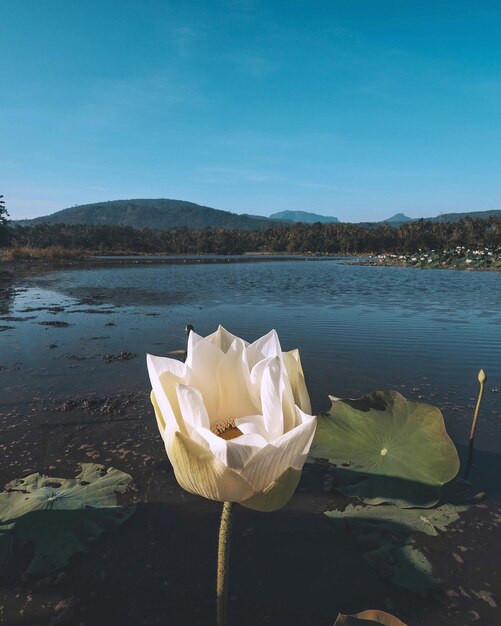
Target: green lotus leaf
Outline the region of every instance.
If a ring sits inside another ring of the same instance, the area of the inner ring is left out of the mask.
[[[6,570],[6,566],[11,556],[11,552],[12,536],[13,525],[4,525],[0,527],[0,575],[4,574]]]
[[[420,509],[403,509],[391,506],[370,507],[358,505],[348,505],[344,511],[333,510],[325,513],[329,518],[334,519],[354,521],[364,528],[368,528],[375,524],[379,529],[393,535],[398,534],[404,539],[410,538],[411,533],[422,533],[433,536],[437,536],[439,531],[446,531],[447,526],[459,519],[459,513],[466,511],[472,505],[460,505],[444,504],[433,509],[424,508]]]
[[[468,509],[469,505],[455,506],[448,503],[434,509],[402,509],[388,505],[376,507],[356,505],[348,505],[344,511],[331,510],[325,513],[332,522],[336,524],[341,532],[347,529],[365,545],[364,558],[372,568],[398,586],[405,588],[419,595],[424,596],[437,585],[433,577],[431,564],[414,543],[413,534],[418,533],[437,535],[439,531],[445,531],[447,526],[459,518],[459,513]]]
[[[431,564],[424,554],[414,545],[408,544],[402,546],[396,545],[384,544],[377,549],[367,552],[364,557],[368,564],[379,573],[382,577],[387,578],[394,584],[422,597],[426,596],[429,591],[437,588],[437,583],[433,576]]]
[[[330,412],[319,415],[316,433],[310,454],[316,458],[323,458],[338,466],[337,472],[342,479],[354,480],[361,479],[354,484],[343,485],[338,489],[346,495],[356,497],[369,504],[391,503],[404,508],[434,506],[440,499],[441,487],[455,477],[459,470],[459,458],[455,447],[446,430],[443,417],[439,409],[431,405],[407,400],[396,391],[378,391],[355,400],[331,398],[332,406]]]
[[[339,614],[334,626],[369,626],[372,624],[387,626],[407,626],[403,622],[394,616],[383,611],[375,610],[368,610],[352,615]]]
[[[44,476],[38,473],[8,483],[0,498],[0,570],[5,569],[12,550],[18,542],[30,542],[33,546],[33,556],[24,572],[29,574],[54,571],[66,565],[73,553],[85,551],[92,539],[96,538],[106,530],[112,529],[129,518],[135,510],[135,506],[123,507],[118,505],[116,494],[124,492],[132,481],[131,476],[114,468],[105,469],[101,464],[81,464],[81,472],[74,478],[57,478]]]

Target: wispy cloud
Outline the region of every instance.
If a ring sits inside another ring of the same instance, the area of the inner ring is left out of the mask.
[[[104,192],[110,191],[110,189],[106,187],[99,186],[95,185],[97,186],[88,186],[84,189],[91,191]]]
[[[198,168],[203,177],[203,182],[222,184],[230,184],[246,182],[259,183],[264,183],[283,182],[282,176],[270,172],[244,168],[239,168],[220,166],[207,166]]]
[[[195,45],[199,37],[198,31],[191,25],[185,25],[181,26],[178,26],[172,29],[170,34],[174,45],[179,56],[184,58],[191,56]]]
[[[265,55],[253,53],[245,53],[238,55],[233,55],[231,58],[232,63],[236,65],[237,69],[249,76],[256,79],[265,79],[278,71],[280,67],[280,65],[277,60],[269,58]]]
[[[296,187],[316,189],[326,189],[340,191],[342,188],[334,184],[309,180],[299,179],[288,173],[286,174],[274,171],[232,167],[218,166],[208,166],[204,167],[200,167],[199,171],[202,176],[202,182],[218,184],[225,184],[229,185],[242,183],[285,185],[288,187]]]
[[[196,85],[166,72],[160,72],[147,76],[106,79],[95,79],[86,92],[84,101],[68,117],[68,123],[102,129],[107,127],[120,128],[122,124],[136,123],[138,119],[148,119],[148,116],[162,114],[172,109],[182,106],[203,109],[207,103],[207,99],[201,94]]]

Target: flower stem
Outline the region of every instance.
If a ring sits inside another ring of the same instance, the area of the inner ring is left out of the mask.
[[[473,450],[476,430],[479,413],[484,391],[484,386],[487,378],[483,370],[481,369],[478,375],[478,379],[480,386],[479,393],[475,410],[469,437],[469,445],[468,456],[463,479],[467,480],[473,459]]]
[[[218,553],[217,576],[217,626],[227,626],[228,583],[229,560],[230,546],[230,537],[232,517],[232,502],[224,502],[221,518],[219,534]]]

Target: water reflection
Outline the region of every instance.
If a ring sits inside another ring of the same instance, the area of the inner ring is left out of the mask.
[[[15,293],[14,286],[14,274],[7,271],[0,271],[0,316],[6,316],[9,314],[10,308],[13,302]]]

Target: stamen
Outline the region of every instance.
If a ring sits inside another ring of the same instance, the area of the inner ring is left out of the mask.
[[[243,434],[236,426],[235,420],[223,420],[218,422],[211,428],[211,432],[224,439],[225,440],[230,440],[238,437]]]

